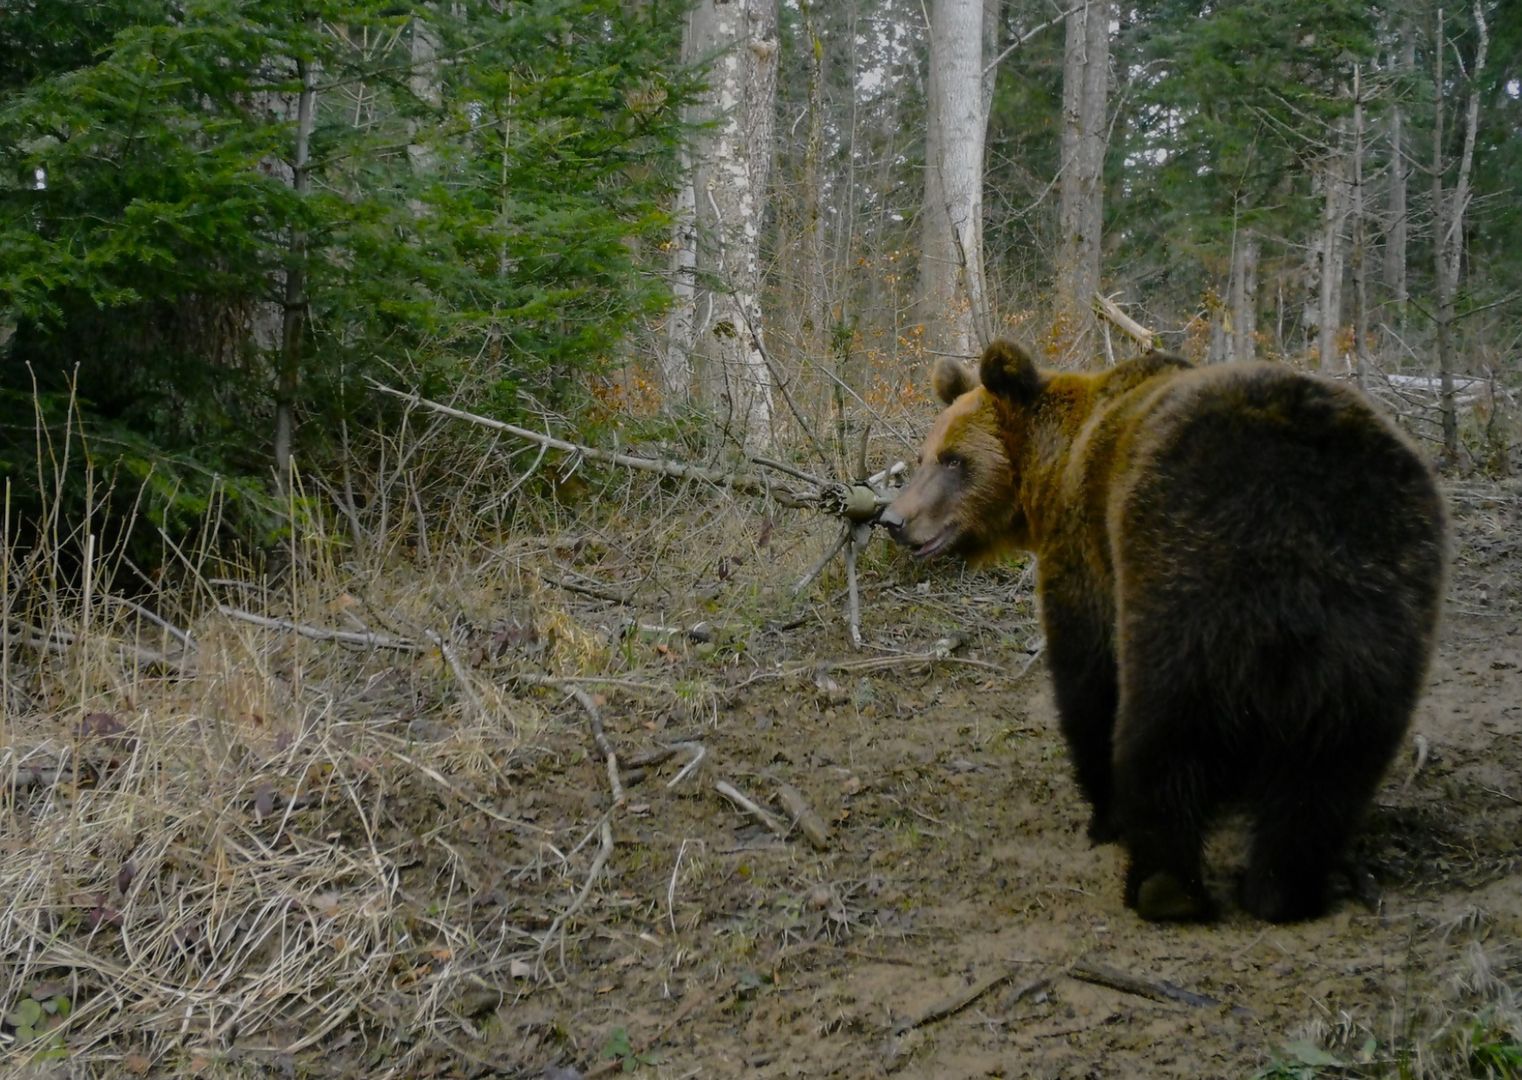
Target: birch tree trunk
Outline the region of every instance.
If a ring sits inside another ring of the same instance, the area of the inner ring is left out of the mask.
[[[919,270],[919,301],[929,350],[972,356],[980,345],[975,325],[986,317],[986,292],[982,251],[982,181],[986,124],[982,66],[984,30],[984,0],[934,0],[930,15],[930,51],[925,190]]]
[[[1364,177],[1365,132],[1364,127],[1362,66],[1355,64],[1353,89],[1354,99],[1352,142],[1350,157],[1351,178],[1350,191],[1350,211],[1352,234],[1350,258],[1353,293],[1353,323],[1355,368],[1357,381],[1360,387],[1364,386],[1368,371],[1367,339],[1368,329],[1368,299],[1366,273],[1366,235]]]
[[[1335,370],[1338,358],[1337,336],[1341,323],[1342,291],[1344,260],[1342,233],[1347,218],[1348,186],[1346,173],[1347,163],[1343,126],[1340,121],[1332,132],[1330,151],[1322,167],[1324,199],[1318,248],[1319,273],[1317,313],[1319,367],[1324,373]]]
[[[667,321],[667,340],[661,359],[663,398],[663,407],[668,413],[675,412],[690,401],[692,393],[692,359],[697,333],[697,290],[698,238],[694,173],[689,153],[684,145],[679,151],[680,178],[673,211],[670,273],[673,298]]]
[[[695,140],[692,198],[693,220],[700,223],[697,263],[678,265],[678,286],[694,264],[711,281],[703,320],[692,317],[691,341],[704,338],[712,392],[727,409],[729,430],[746,450],[764,449],[773,443],[773,378],[766,358],[760,302],[760,238],[772,158],[778,64],[778,0],[703,0],[692,9],[688,38],[695,58],[714,57],[709,88],[695,112],[695,118],[710,125]],[[672,321],[665,366],[667,376],[681,382],[687,332],[679,316]],[[685,237],[678,237],[676,259],[685,259]],[[679,197],[678,216],[685,210]]]
[[[801,0],[800,11],[808,54],[807,132],[804,156],[802,233],[800,245],[805,347],[816,354],[827,330],[829,306],[826,292],[823,202],[824,110],[824,53],[823,42],[814,24],[813,5],[809,0]]]
[[[1063,100],[1058,218],[1060,235],[1057,265],[1056,308],[1071,350],[1095,346],[1094,296],[1100,285],[1104,169],[1109,71],[1109,44],[1110,0],[1089,0],[1067,14],[1063,80]]]
[[[1407,280],[1409,222],[1408,197],[1410,166],[1409,136],[1406,127],[1406,109],[1402,96],[1397,92],[1392,103],[1389,118],[1389,137],[1391,162],[1388,195],[1388,231],[1386,235],[1383,268],[1383,278],[1391,300],[1397,331],[1404,328],[1409,295]],[[1400,26],[1401,43],[1394,73],[1398,78],[1409,74],[1415,66],[1415,50],[1414,35],[1409,24]]]
[[[422,5],[412,18],[409,46],[410,59],[409,88],[414,97],[430,106],[436,112],[442,108],[443,97],[439,66],[437,61],[438,41],[437,35],[425,18],[431,13],[428,5]],[[417,136],[428,126],[411,119],[408,123],[409,142],[407,152],[415,174],[426,175],[436,171],[437,155],[432,146],[417,141]],[[417,206],[415,212],[421,211],[422,207]]]
[[[1435,237],[1433,243],[1437,294],[1436,329],[1440,387],[1440,402],[1444,460],[1450,465],[1458,460],[1457,415],[1453,381],[1454,363],[1453,325],[1456,317],[1456,296],[1462,260],[1464,221],[1471,195],[1470,183],[1479,118],[1480,80],[1486,66],[1489,42],[1488,29],[1481,0],[1475,0],[1472,12],[1477,34],[1476,54],[1468,73],[1469,92],[1466,106],[1463,144],[1453,191],[1444,196],[1444,174],[1448,164],[1443,143],[1443,97],[1442,55],[1447,47],[1441,6],[1437,9],[1435,27],[1434,68],[1434,143],[1432,177]]]

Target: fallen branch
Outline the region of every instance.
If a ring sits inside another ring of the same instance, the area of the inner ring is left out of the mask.
[[[905,1019],[894,1026],[893,1035],[899,1036],[918,1028],[956,1014],[993,990],[1012,980],[1030,961],[1017,961],[1015,966],[978,981],[940,1003],[930,1006],[913,1018]],[[1052,977],[1046,976],[1023,985],[1014,994],[1012,1004],[1049,987],[1052,981]]]
[[[630,598],[622,594],[553,577],[533,568],[528,568],[529,572],[547,584],[563,590],[625,606],[630,605]]]
[[[1126,314],[1112,299],[1096,293],[1093,299],[1094,311],[1135,341],[1143,350],[1156,348],[1157,335]]]
[[[855,558],[870,539],[870,528],[893,498],[891,483],[908,470],[902,461],[866,477],[864,462],[852,484],[820,478],[786,463],[753,454],[745,460],[752,467],[779,472],[807,486],[800,488],[779,487],[772,479],[755,471],[724,471],[671,459],[647,457],[586,446],[457,408],[370,381],[373,389],[445,417],[461,420],[576,456],[574,461],[591,460],[679,479],[694,479],[739,493],[765,497],[787,507],[813,510],[842,518],[846,530],[827,556],[799,582],[794,592],[801,592],[844,546],[849,600],[848,623],[852,644],[861,647],[859,598]],[[559,587],[587,593],[588,588],[546,578]],[[590,593],[623,604],[624,598],[608,594]]]
[[[821,851],[830,848],[828,827],[798,789],[786,783],[778,783],[777,788],[778,798],[793,820],[814,848]]]
[[[1081,957],[1068,969],[1067,974],[1075,979],[1122,992],[1162,1002],[1180,1003],[1194,1007],[1222,1008],[1226,1003],[1213,997],[1188,990],[1167,981],[1135,975]],[[1250,1011],[1240,1006],[1231,1006],[1230,1011],[1236,1015],[1248,1015]]]
[[[412,652],[421,651],[421,646],[415,642],[378,633],[334,630],[277,618],[263,616],[225,605],[218,605],[217,611],[223,616],[267,629],[287,631],[315,641],[329,641],[372,648],[384,648]]]
[[[512,677],[518,681],[563,690],[577,701],[588,715],[590,728],[596,748],[604,755],[615,807],[623,802],[625,797],[624,789],[620,779],[617,756],[605,733],[599,709],[593,699],[585,690],[568,680],[528,673],[519,673]]]
[[[753,801],[728,782],[720,780],[714,783],[714,789],[741,809],[754,817],[780,838],[786,838],[789,829],[786,824]]]
[[[501,432],[586,459],[681,479],[695,479],[744,494],[772,497],[784,505],[808,507],[832,497],[843,506],[848,496],[848,489],[841,483],[809,477],[807,481],[818,489],[814,492],[795,492],[778,488],[761,476],[751,473],[722,471],[675,460],[652,458],[589,447],[452,407],[371,381],[374,389],[435,413]],[[753,463],[775,465],[763,459],[751,459]],[[808,475],[788,469],[795,476]]]

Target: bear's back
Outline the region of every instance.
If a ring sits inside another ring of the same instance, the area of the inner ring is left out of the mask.
[[[1282,738],[1307,721],[1338,722],[1334,701],[1353,708],[1372,679],[1389,702],[1414,700],[1435,627],[1445,564],[1445,514],[1433,473],[1409,441],[1355,389],[1267,363],[1196,368],[1166,381],[1134,412],[1135,434],[1109,504],[1109,530],[1123,625],[1118,628],[1123,651],[1166,627],[1178,646],[1171,656],[1186,657],[1223,712],[1275,718],[1267,727]]]

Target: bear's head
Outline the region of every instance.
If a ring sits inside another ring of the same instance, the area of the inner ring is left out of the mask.
[[[929,431],[911,481],[883,513],[880,521],[897,541],[913,548],[916,558],[955,553],[979,562],[1028,543],[1026,522],[1017,495],[1018,480],[1013,463],[1019,455],[1030,416],[1043,391],[1044,379],[1025,350],[1009,341],[997,341],[986,347],[977,372],[948,357],[940,357],[932,372],[932,385],[946,406]]]

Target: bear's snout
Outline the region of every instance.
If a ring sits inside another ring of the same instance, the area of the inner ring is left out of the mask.
[[[887,530],[891,538],[900,545],[908,542],[904,532],[906,522],[903,516],[890,505],[881,514],[878,519],[878,523]]]

